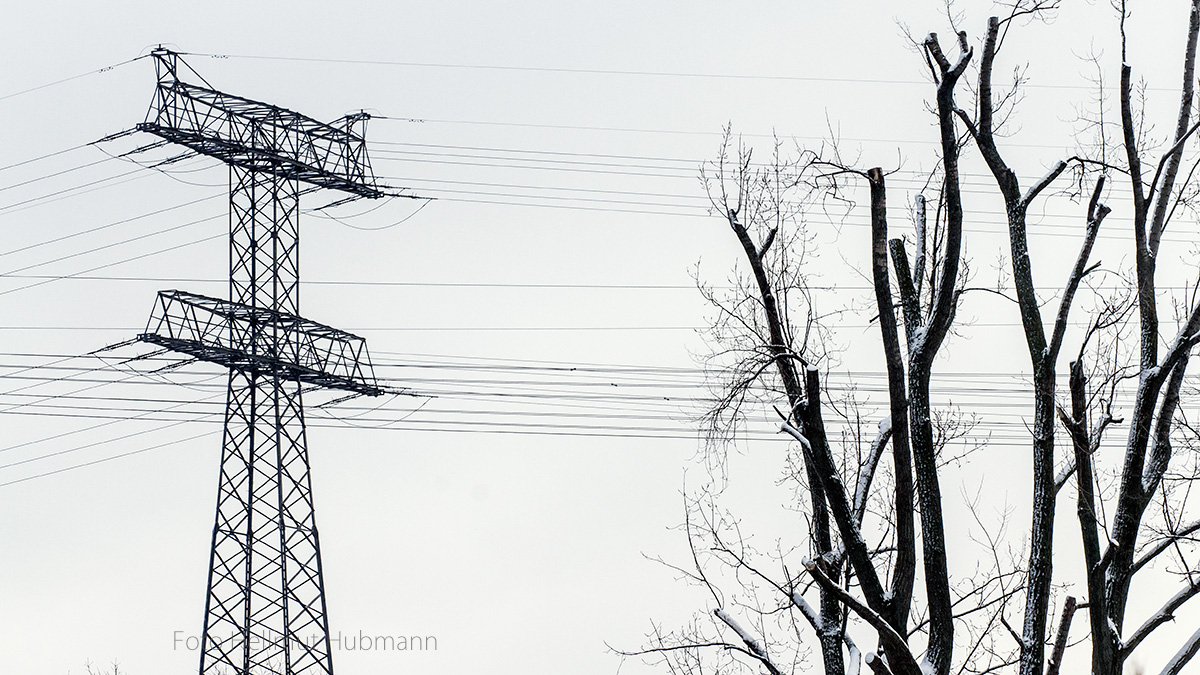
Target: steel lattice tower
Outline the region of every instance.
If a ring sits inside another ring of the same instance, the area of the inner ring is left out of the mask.
[[[369,199],[384,196],[372,174],[361,129],[368,116],[360,112],[328,125],[285,109],[180,81],[177,54],[161,48],[153,52],[158,78],[155,100],[141,130],[226,162],[230,171],[229,301],[174,290],[160,292],[142,340],[230,368],[215,522],[213,533],[200,663],[200,675],[220,673],[332,674],[333,668],[319,541],[312,498],[301,388],[326,387],[367,395],[380,395],[363,338],[299,317],[299,199],[302,189],[331,188]]]

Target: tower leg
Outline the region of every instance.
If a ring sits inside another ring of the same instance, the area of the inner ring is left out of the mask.
[[[200,671],[201,675],[220,673],[298,675],[332,674],[332,652],[327,620],[319,542],[313,508],[304,423],[299,385],[266,375],[232,371],[230,376],[216,519],[213,536]]]

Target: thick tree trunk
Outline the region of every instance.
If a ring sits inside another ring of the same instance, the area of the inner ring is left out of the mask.
[[[1134,571],[1134,554],[1145,510],[1158,486],[1156,480],[1147,480],[1146,462],[1156,411],[1161,425],[1168,427],[1161,446],[1155,445],[1150,465],[1165,468],[1170,457],[1169,430],[1175,407],[1172,392],[1176,368],[1181,382],[1193,333],[1200,327],[1200,304],[1195,306],[1167,355],[1159,361],[1160,340],[1155,278],[1158,250],[1174,200],[1173,189],[1183,151],[1183,144],[1196,128],[1191,124],[1197,40],[1200,29],[1200,0],[1192,0],[1183,67],[1183,79],[1174,142],[1163,158],[1147,190],[1143,175],[1132,99],[1131,68],[1127,62],[1122,64],[1120,98],[1122,131],[1134,204],[1133,212],[1140,333],[1140,377],[1128,436],[1110,548],[1105,557],[1109,560],[1105,573],[1105,599],[1108,623],[1119,633],[1123,629],[1126,609]],[[1114,650],[1110,670],[1101,675],[1118,675],[1128,654],[1126,650]],[[1164,397],[1159,400],[1169,376],[1171,380]]]
[[[963,211],[960,188],[958,139],[955,124],[954,88],[969,63],[972,53],[964,32],[958,35],[960,57],[952,65],[942,51],[936,35],[931,33],[922,45],[938,72],[936,102],[944,178],[944,191],[946,207],[946,236],[941,268],[928,322],[910,342],[909,403],[915,480],[920,511],[923,558],[930,627],[926,661],[934,675],[945,675],[950,671],[954,642],[954,626],[938,469],[930,409],[929,384],[933,359],[945,338],[953,318],[957,296],[957,279],[961,254]]]
[[[886,195],[884,176],[881,169],[873,168],[868,172],[871,194],[872,238],[872,273],[887,371],[895,485],[894,498],[897,553],[893,570],[893,578],[885,615],[899,634],[906,635],[916,569],[914,499],[908,416],[908,407],[904,368],[888,274]],[[911,285],[906,264],[903,269],[897,268],[899,283]]]

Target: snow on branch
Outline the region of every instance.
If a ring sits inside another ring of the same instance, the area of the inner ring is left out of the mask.
[[[866,508],[869,490],[884,450],[892,434],[891,416],[888,416],[879,422],[879,431],[872,443],[868,458],[861,466],[855,488],[853,503],[855,521],[861,527]]]
[[[829,578],[815,561],[806,558],[803,562],[805,568],[822,589],[827,591],[850,610],[862,618],[877,631],[881,643],[892,657],[901,662],[891,664],[899,668],[897,672],[905,674],[918,674],[923,672],[904,639],[880,614],[871,609]]]
[[[723,609],[719,608],[714,610],[714,614],[737,634],[752,654],[774,675],[782,675],[782,671],[772,662],[764,646],[747,631],[731,616]]]
[[[1193,658],[1200,649],[1200,629],[1198,629],[1188,640],[1162,670],[1159,675],[1179,675],[1182,671],[1183,667]]]
[[[1156,629],[1163,624],[1174,619],[1174,612],[1180,608],[1186,601],[1200,593],[1200,577],[1195,577],[1171,598],[1156,612],[1143,623],[1130,637],[1126,644],[1122,647],[1122,651],[1127,655],[1131,653],[1146,638]]]

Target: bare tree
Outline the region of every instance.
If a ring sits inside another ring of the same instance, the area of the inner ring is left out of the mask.
[[[1047,174],[1023,191],[1017,173],[1007,164],[997,144],[997,102],[993,92],[992,74],[1003,31],[1016,18],[1051,11],[1057,2],[1016,2],[1007,18],[990,17],[983,43],[977,93],[977,112],[973,118],[961,109],[956,110],[992,173],[1004,201],[1009,236],[1011,269],[1022,328],[1033,371],[1034,403],[1032,432],[1033,460],[1033,492],[1025,618],[1019,643],[1021,651],[1020,668],[1021,675],[1039,675],[1043,668],[1053,569],[1053,535],[1058,489],[1054,439],[1056,399],[1056,367],[1075,295],[1085,276],[1098,268],[1088,263],[1101,223],[1111,210],[1099,201],[1104,189],[1104,174],[1097,179],[1087,211],[1086,227],[1081,247],[1063,290],[1049,337],[1045,328],[1030,258],[1026,218],[1031,205],[1068,167],[1067,161],[1059,161]]]
[[[803,598],[795,575],[770,583],[816,631],[826,673],[847,672],[843,649],[852,655],[851,672],[857,672],[859,650],[846,631],[847,610],[878,632],[880,659],[870,650],[863,659],[874,671],[910,675],[922,673],[909,625],[917,567],[914,505],[919,504],[927,619],[918,629],[926,634],[925,659],[936,674],[949,672],[954,641],[954,605],[948,571],[937,458],[941,435],[935,433],[929,390],[933,360],[952,324],[959,293],[963,213],[958,174],[959,140],[955,131],[953,90],[972,56],[964,34],[959,36],[960,56],[951,64],[932,35],[925,46],[939,69],[937,100],[941,127],[943,188],[940,192],[936,255],[928,256],[922,240],[915,277],[922,279],[925,264],[930,268],[929,302],[922,303],[900,239],[888,240],[885,179],[883,170],[860,171],[810,152],[797,159],[783,162],[778,155],[766,168],[755,168],[750,151],[741,151],[732,163],[727,142],[708,177],[709,194],[739,240],[754,285],[730,304],[720,304],[721,328],[729,323],[741,329],[735,339],[721,333],[737,357],[724,372],[725,390],[709,419],[718,424],[745,405],[747,394],[767,373],[773,375],[786,402],[781,429],[799,441],[810,512],[811,556],[802,564],[820,596],[820,611],[813,611]],[[786,311],[792,295],[804,288],[782,253],[769,257],[804,196],[838,197],[841,178],[860,178],[869,186],[872,227],[872,274],[889,379],[889,413],[864,460],[855,469],[853,490],[842,477],[846,463],[838,461],[824,421],[831,407],[823,390],[821,372],[806,341],[818,321],[809,310],[799,330]],[[672,655],[692,649],[715,648],[753,658],[770,672],[783,672],[770,653],[769,642],[736,621],[709,579],[697,554],[690,577],[710,590],[717,605],[714,614],[742,643],[700,638],[698,634],[658,636],[649,652]],[[893,534],[887,557],[868,544],[862,529],[869,489],[888,441],[892,446],[890,528]],[[899,275],[904,307],[908,373],[902,352],[888,268],[889,246]],[[754,569],[744,556],[725,544],[710,519],[704,528],[724,557],[736,566]],[[850,591],[852,585],[864,596],[860,602]]]
[[[1169,333],[1160,326],[1156,272],[1163,236],[1174,217],[1188,209],[1195,194],[1196,157],[1184,181],[1179,181],[1183,157],[1200,124],[1192,121],[1197,40],[1200,29],[1200,1],[1192,0],[1183,58],[1179,105],[1172,136],[1156,161],[1149,158],[1143,110],[1136,110],[1131,67],[1126,50],[1126,6],[1119,2],[1122,49],[1119,95],[1121,141],[1125,163],[1112,168],[1128,177],[1133,205],[1132,209],[1138,330],[1135,396],[1128,417],[1129,427],[1107,545],[1102,547],[1096,514],[1102,512],[1101,496],[1094,488],[1093,456],[1112,415],[1106,408],[1089,427],[1087,383],[1081,359],[1071,365],[1071,415],[1061,415],[1071,433],[1077,466],[1078,508],[1088,587],[1093,674],[1114,675],[1121,673],[1125,662],[1149,635],[1166,623],[1186,601],[1200,593],[1200,578],[1190,573],[1181,588],[1163,600],[1162,607],[1131,632],[1125,630],[1126,612],[1134,575],[1200,528],[1200,519],[1189,523],[1169,521],[1166,533],[1147,532],[1146,511],[1158,494],[1165,511],[1182,513],[1183,502],[1173,505],[1161,493],[1173,458],[1172,439],[1187,427],[1178,423],[1180,397],[1191,349],[1200,339],[1200,299],[1194,296],[1186,302],[1179,326]],[[1200,649],[1200,630],[1190,637],[1163,669],[1163,675],[1177,675]],[[1190,567],[1182,552],[1179,559],[1187,572],[1200,571]],[[1144,165],[1155,166],[1148,180]],[[1160,344],[1166,344],[1166,352],[1160,355]],[[1139,557],[1139,543],[1147,545]]]
[[[124,673],[127,675],[127,671],[122,670],[118,662],[114,660],[111,665],[111,669],[103,669],[100,667],[94,665],[90,660],[85,662],[85,671],[87,675],[121,675]]]
[[[783,431],[796,441],[795,473],[808,523],[807,551],[798,570],[788,549],[766,554],[749,546],[736,517],[719,509],[712,493],[690,500],[686,527],[693,560],[676,570],[709,592],[712,616],[678,632],[656,629],[645,649],[627,653],[661,658],[673,673],[700,673],[705,653],[718,655],[720,667],[789,674],[802,668],[805,646],[815,635],[825,675],[861,672],[911,675],[1016,671],[1024,675],[1065,672],[1073,616],[1087,611],[1093,675],[1118,675],[1134,651],[1200,590],[1196,545],[1200,520],[1186,518],[1186,492],[1200,477],[1200,437],[1180,410],[1190,352],[1200,339],[1200,275],[1190,296],[1176,302],[1177,328],[1161,329],[1155,274],[1163,233],[1200,195],[1193,92],[1200,0],[1192,0],[1179,109],[1173,134],[1154,159],[1124,50],[1126,13],[1119,3],[1122,46],[1120,143],[1124,162],[1109,162],[1110,149],[1063,159],[1025,188],[1004,155],[1001,129],[1017,98],[1017,86],[997,94],[992,75],[1007,32],[1020,20],[1045,16],[1058,7],[1054,0],[1018,0],[987,22],[981,45],[973,112],[957,104],[955,94],[975,56],[966,32],[957,32],[956,58],[947,57],[935,33],[918,43],[936,85],[931,109],[938,127],[938,170],[915,202],[913,260],[906,239],[888,236],[886,171],[860,169],[842,158],[835,144],[789,156],[777,140],[771,160],[760,164],[728,135],[717,159],[701,173],[714,208],[735,234],[747,272],[729,297],[704,289],[719,314],[712,333],[717,404],[705,417],[713,444],[733,437],[747,408],[775,406]],[[931,399],[934,360],[951,330],[965,287],[960,157],[970,144],[979,151],[1004,202],[1013,293],[1032,370],[1032,499],[1027,552],[1015,552],[1005,529],[992,534],[968,497],[989,562],[966,577],[952,577],[943,509],[944,446],[955,433]],[[870,277],[887,379],[887,403],[875,434],[860,423],[869,403],[825,387],[834,360],[823,339],[823,316],[807,286],[805,218],[860,208],[853,197],[866,191],[871,225]],[[1048,324],[1030,256],[1027,216],[1036,200],[1080,198],[1080,240]],[[1135,251],[1130,293],[1100,291],[1091,277],[1114,274],[1091,260],[1115,176],[1127,177],[1132,195]],[[1067,597],[1051,636],[1054,589],[1071,583],[1056,575],[1054,527],[1058,495],[1074,479],[1087,597]],[[1124,631],[1132,578],[1169,553],[1183,582],[1138,629]],[[1105,434],[1121,423],[1130,425],[1108,506],[1097,461]],[[1067,325],[1083,294],[1093,299],[1062,398],[1057,387],[1058,356],[1070,339]],[[1184,641],[1161,675],[1178,675],[1200,649],[1200,630]],[[1126,325],[1137,316],[1136,362],[1125,363]],[[1070,454],[1056,456],[1055,417],[1067,432]],[[1019,601],[1025,605],[1020,631],[1009,625],[1005,612]],[[1073,187],[1055,193],[1051,188],[1063,177],[1074,176]],[[831,433],[830,416],[838,417],[851,432]],[[1192,460],[1178,458],[1172,443],[1191,449]],[[1122,397],[1132,381],[1135,391],[1127,411]],[[1162,515],[1146,516],[1153,504]]]
[[[1122,44],[1122,62],[1119,91],[1121,152],[1127,161],[1122,165],[1109,165],[1104,147],[1098,158],[1075,159],[1085,167],[1100,170],[1087,208],[1086,227],[1079,255],[1062,293],[1050,341],[1046,341],[1029,259],[1025,218],[1030,203],[1067,169],[1068,161],[1060,161],[1047,175],[1024,192],[997,146],[993,125],[992,68],[1004,26],[1015,17],[1053,9],[1057,2],[1017,2],[1007,19],[989,19],[979,78],[977,114],[974,119],[958,111],[993,174],[1006,206],[1015,289],[1034,374],[1034,496],[1025,625],[1021,640],[1021,674],[1032,675],[1042,672],[1052,569],[1053,526],[1056,495],[1063,481],[1055,476],[1053,429],[1056,360],[1062,345],[1071,302],[1083,278],[1098,267],[1087,262],[1101,222],[1111,210],[1100,202],[1108,172],[1124,174],[1129,180],[1133,204],[1135,277],[1139,359],[1131,374],[1137,381],[1108,547],[1101,550],[1093,458],[1108,427],[1117,421],[1112,410],[1116,371],[1101,379],[1095,421],[1088,425],[1089,398],[1082,357],[1087,342],[1125,313],[1116,304],[1097,314],[1083,341],[1078,359],[1070,364],[1070,414],[1059,412],[1074,447],[1070,468],[1076,470],[1077,508],[1085,557],[1093,675],[1121,674],[1126,660],[1149,634],[1167,622],[1183,603],[1200,592],[1200,584],[1192,576],[1145,623],[1126,638],[1121,639],[1133,574],[1168,546],[1160,542],[1142,560],[1134,560],[1147,508],[1160,488],[1172,457],[1172,436],[1177,434],[1176,415],[1191,348],[1200,340],[1200,305],[1192,298],[1173,337],[1162,332],[1158,316],[1157,261],[1163,235],[1174,215],[1183,211],[1194,196],[1193,169],[1182,183],[1176,184],[1187,144],[1198,128],[1192,120],[1197,34],[1200,23],[1200,2],[1192,1],[1187,32],[1180,100],[1173,137],[1156,162],[1152,179],[1145,176],[1144,111],[1137,110],[1125,42],[1126,3],[1119,3]],[[1177,673],[1200,647],[1200,633],[1189,640],[1162,673]],[[1200,529],[1200,520],[1174,529],[1190,533]],[[1168,344],[1167,353],[1159,357],[1159,343]],[[1176,534],[1169,532],[1164,542],[1178,541]],[[1052,662],[1061,663],[1061,652]]]

